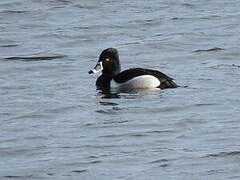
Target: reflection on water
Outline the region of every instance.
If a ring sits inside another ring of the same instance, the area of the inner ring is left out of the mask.
[[[138,89],[116,88],[112,88],[110,89],[99,89],[98,91],[98,95],[102,98],[110,99],[115,98],[133,99],[134,99],[149,95],[153,96],[155,95],[158,99],[161,95],[161,93],[159,92],[163,91],[159,88],[149,89]]]
[[[98,94],[101,98],[105,98],[107,99],[110,98],[108,99],[116,98],[120,98],[120,92],[111,90],[112,89],[100,89],[98,90]]]

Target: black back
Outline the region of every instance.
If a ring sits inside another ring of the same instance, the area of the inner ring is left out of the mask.
[[[112,78],[119,83],[123,83],[135,77],[143,75],[151,75],[157,78],[158,78],[161,83],[159,87],[160,88],[174,88],[178,87],[171,77],[170,77],[159,71],[155,70],[146,69],[140,68],[133,68],[131,69],[125,70],[120,73]]]

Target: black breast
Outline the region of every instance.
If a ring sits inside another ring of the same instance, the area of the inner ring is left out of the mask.
[[[106,75],[102,75],[99,77],[98,78],[96,82],[96,85],[98,89],[106,89],[110,88],[110,83],[112,79],[112,77]]]

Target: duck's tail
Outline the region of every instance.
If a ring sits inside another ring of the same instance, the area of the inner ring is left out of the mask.
[[[163,89],[168,88],[175,88],[180,87],[180,86],[176,84],[173,80],[167,79],[169,80],[166,80],[162,82],[161,83],[159,87],[159,88]]]

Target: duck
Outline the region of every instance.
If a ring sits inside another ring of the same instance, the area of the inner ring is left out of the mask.
[[[114,48],[108,48],[103,50],[100,55],[98,60],[96,66],[87,73],[91,74],[101,72],[103,73],[97,78],[96,85],[97,89],[108,89],[112,88],[129,89],[147,89],[158,88],[162,89],[169,88],[175,88],[179,87],[174,81],[174,79],[157,70],[148,69],[142,68],[132,68],[122,71],[121,72],[121,67],[120,63],[118,50]]]

